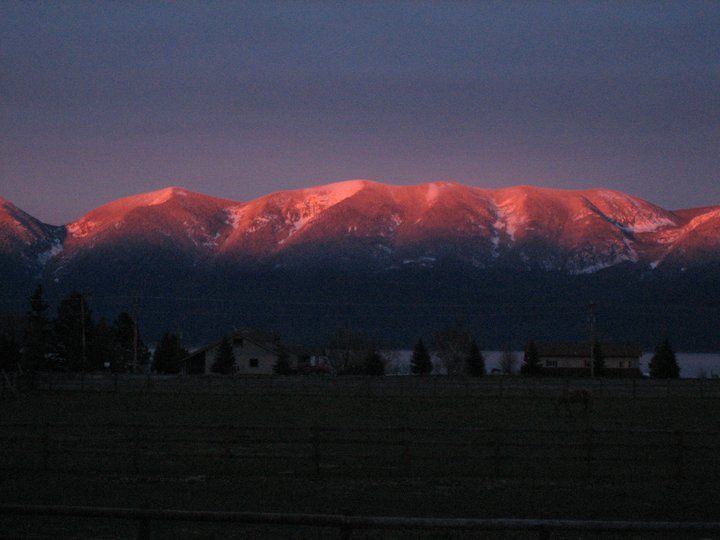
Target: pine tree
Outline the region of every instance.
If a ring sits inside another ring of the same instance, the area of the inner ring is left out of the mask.
[[[279,348],[277,360],[273,367],[273,370],[276,375],[288,375],[292,374],[292,367],[291,367],[289,354],[287,352],[284,348]]]
[[[20,348],[14,336],[9,332],[2,332],[0,335],[0,371],[16,371],[21,358],[20,355]]]
[[[679,368],[674,350],[668,339],[664,339],[656,348],[655,353],[651,360],[649,365],[651,378],[679,378]]]
[[[106,370],[106,367],[111,367],[117,363],[118,349],[115,342],[113,330],[102,317],[93,330],[92,339],[88,344],[86,371]]]
[[[22,357],[21,361],[23,370],[30,372],[48,367],[48,362],[47,358],[48,354],[51,350],[51,335],[50,324],[45,313],[49,306],[45,302],[43,298],[43,289],[39,284],[30,299],[30,311],[26,314],[27,322],[22,341]]]
[[[469,376],[476,377],[485,376],[485,361],[475,340],[472,340],[468,352],[466,363],[466,371]]]
[[[415,345],[411,362],[411,369],[413,374],[423,375],[431,373],[433,367],[429,353],[422,340],[420,337]]]
[[[59,357],[60,367],[69,371],[85,371],[89,368],[88,361],[88,351],[93,332],[93,324],[90,310],[83,295],[78,292],[73,292],[61,302],[58,308],[58,315],[54,325],[54,331],[56,343],[56,351]]]
[[[231,341],[226,335],[222,339],[217,350],[214,361],[211,369],[213,373],[216,373],[226,375],[232,374],[235,366],[235,360],[234,353]]]
[[[539,361],[539,354],[533,340],[528,345],[525,352],[524,361],[521,367],[521,374],[529,376],[536,376],[542,374],[542,367]]]
[[[364,362],[364,367],[363,371],[365,375],[376,376],[383,376],[385,373],[385,368],[384,361],[382,357],[378,352],[374,350],[369,350]]]
[[[187,350],[182,347],[179,337],[173,333],[166,332],[162,337],[156,348],[153,358],[153,363],[155,371],[159,373],[176,374],[181,372],[183,360],[188,356]]]

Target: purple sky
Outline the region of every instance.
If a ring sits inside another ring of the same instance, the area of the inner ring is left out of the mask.
[[[244,200],[272,191],[353,178],[366,178],[400,184],[449,179],[490,188],[525,183],[567,188],[606,187],[626,191],[670,208],[720,203],[720,2],[520,2],[374,3],[252,2],[246,3],[0,2],[0,194],[42,220],[58,224],[75,218],[97,205],[125,195],[177,184],[212,195]]]

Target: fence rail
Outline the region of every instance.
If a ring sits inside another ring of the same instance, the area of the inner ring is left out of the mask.
[[[0,468],[19,474],[26,472],[51,472],[77,474],[166,475],[341,477],[460,477],[594,481],[626,479],[641,482],[685,481],[714,482],[720,479],[720,431],[664,430],[568,429],[555,430],[491,428],[414,428],[403,426],[375,428],[340,428],[313,426],[277,426],[142,424],[0,423]]]
[[[49,391],[191,393],[313,396],[422,397],[525,397],[554,398],[571,388],[587,388],[596,397],[618,397],[632,399],[664,399],[670,397],[709,399],[720,399],[720,379],[603,379],[533,378],[498,376],[478,378],[438,376],[416,377],[404,376],[368,377],[346,376],[296,376],[290,377],[268,376],[262,377],[110,374],[74,374],[48,372],[36,374],[34,384],[37,389]]]
[[[567,532],[662,533],[710,534],[720,533],[720,522],[616,521],[576,520],[494,519],[460,518],[426,518],[375,516],[357,516],[330,514],[302,514],[168,510],[127,508],[25,505],[0,505],[0,516],[38,516],[117,519],[138,521],[138,540],[150,540],[152,533],[152,521],[175,521],[255,525],[300,526],[338,529],[341,538],[350,538],[354,531],[373,529],[407,529],[435,531],[512,531],[537,532],[540,539],[548,539],[552,533]]]

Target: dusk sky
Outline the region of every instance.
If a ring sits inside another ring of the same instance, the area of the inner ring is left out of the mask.
[[[252,2],[245,3],[13,2],[0,2],[0,194],[47,223],[64,223],[103,203],[122,196],[176,184],[214,196],[245,200],[273,191],[355,178],[403,184],[449,179],[486,188],[528,184],[567,188],[604,187],[626,191],[670,208],[720,204],[720,2],[384,2],[380,3]]]

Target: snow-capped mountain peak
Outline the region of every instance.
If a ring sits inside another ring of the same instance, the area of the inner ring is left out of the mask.
[[[585,273],[624,263],[637,263],[659,268],[667,263],[690,265],[694,256],[704,261],[711,257],[720,258],[720,209],[714,207],[692,210],[671,211],[624,193],[605,189],[565,190],[526,186],[490,190],[446,181],[406,186],[385,184],[368,180],[351,180],[313,187],[277,192],[246,202],[215,198],[176,186],[113,201],[64,226],[65,238],[56,229],[41,223],[0,198],[0,239],[7,252],[34,245],[35,259],[43,262],[55,259],[71,260],[76,254],[100,250],[127,250],[142,246],[162,246],[206,262],[228,257],[254,260],[279,257],[309,261],[308,256],[332,257],[334,252],[388,267],[401,266],[408,261],[434,261],[448,256],[478,267],[501,265]]]

